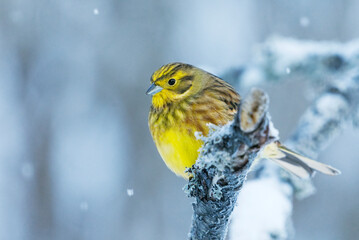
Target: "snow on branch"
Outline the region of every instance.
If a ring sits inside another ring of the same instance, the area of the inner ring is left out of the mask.
[[[263,166],[258,172],[253,180],[248,181],[238,199],[239,206],[235,209],[230,234],[232,240],[241,239],[259,240],[274,239],[288,239],[293,233],[291,224],[292,206],[292,200],[294,195],[300,198],[306,197],[313,193],[314,189],[308,181],[301,180],[294,176],[286,172],[279,167],[270,162],[264,162]],[[286,143],[287,146],[307,156],[314,158],[335,138],[352,118],[353,112],[357,111],[359,101],[358,97],[359,85],[359,78],[349,76],[338,80],[339,86],[331,86],[316,99],[303,115],[293,135]]]
[[[315,159],[321,151],[332,142],[332,140],[338,136],[343,128],[348,125],[348,121],[355,121],[357,115],[359,104],[359,75],[354,75],[350,73],[339,78],[332,84],[326,86],[326,90],[319,96],[307,110],[302,117],[296,129],[287,144],[294,147],[298,152],[302,152]]]
[[[325,43],[295,40],[282,38],[272,38],[262,48],[262,57],[256,57],[256,64],[242,71],[237,77],[242,87],[253,85],[248,82],[250,77],[259,77],[256,82],[259,83],[265,80],[281,80],[289,73],[283,69],[289,68],[291,74],[302,75],[311,82],[319,83],[320,87],[316,88],[318,92],[312,104],[302,116],[292,136],[285,144],[294,150],[312,158],[316,158],[320,152],[338,136],[343,128],[351,122],[358,123],[359,95],[359,74],[358,70],[359,52],[359,42],[355,41],[347,44]],[[238,199],[239,205],[234,211],[229,235],[231,240],[244,239],[256,240],[279,239],[289,239],[293,234],[293,228],[291,222],[293,196],[301,198],[308,196],[313,193],[314,189],[309,181],[303,181],[289,174],[271,162],[263,161],[254,178],[246,183]],[[251,75],[249,72],[257,72]]]
[[[251,62],[247,66],[235,68],[225,72],[222,76],[225,80],[235,84],[239,90],[248,89],[254,86],[257,86],[269,81],[274,82],[280,80],[286,79],[291,76],[300,76],[309,81],[317,86],[322,86],[336,80],[338,75],[351,69],[356,68],[359,64],[359,40],[352,41],[345,44],[335,42],[317,41],[312,41],[308,40],[304,41],[290,38],[278,37],[271,37],[259,47]],[[324,89],[318,89],[319,92]]]
[[[208,137],[201,136],[205,143],[195,165],[187,171],[192,175],[185,189],[189,197],[194,197],[192,225],[188,239],[197,240],[225,239],[228,227],[229,220],[237,199],[238,193],[241,189],[246,178],[250,167],[258,152],[262,146],[277,139],[270,130],[270,120],[267,113],[268,103],[268,98],[265,93],[259,90],[253,90],[250,95],[241,104],[237,115],[234,121],[221,128],[217,128],[213,127]]]

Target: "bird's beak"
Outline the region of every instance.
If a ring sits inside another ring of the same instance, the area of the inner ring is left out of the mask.
[[[152,83],[148,90],[146,92],[147,95],[153,95],[163,90],[163,88],[159,86],[154,84],[155,83]]]

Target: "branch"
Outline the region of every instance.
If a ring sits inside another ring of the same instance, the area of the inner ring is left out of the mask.
[[[353,56],[359,56],[359,43],[352,43],[345,45],[333,44],[329,45],[310,42],[304,42],[302,47],[297,41],[279,39],[277,43],[272,40],[266,45],[267,53],[273,61],[263,61],[268,64],[257,68],[271,78],[277,80],[283,77],[286,72],[278,70],[287,65],[297,73],[305,76],[314,83],[319,83],[322,92],[304,114],[291,138],[286,143],[290,148],[307,156],[314,158],[339,135],[341,131],[350,121],[358,122],[359,90],[359,76],[352,70],[359,58]],[[308,196],[313,193],[314,189],[309,181],[303,181],[289,174],[270,162],[264,161],[254,179],[249,181],[244,188],[238,200],[241,204],[234,211],[230,234],[231,240],[242,239],[260,240],[267,239],[288,239],[293,234],[291,220],[293,195],[300,198]],[[300,56],[289,57],[284,54],[289,49],[296,49]],[[272,48],[269,43],[273,44]]]
[[[276,139],[269,129],[270,125],[270,121],[267,113],[268,103],[268,98],[261,90],[253,90],[250,96],[244,100],[234,121],[221,128],[217,128],[213,127],[208,137],[201,137],[205,142],[200,155],[195,164],[188,171],[192,176],[185,188],[188,196],[196,198],[193,204],[194,213],[192,219],[192,224],[189,236],[190,240],[213,239],[225,239],[227,231],[229,220],[237,199],[238,193],[242,188],[250,167],[258,152],[262,146]]]
[[[292,209],[292,200],[294,196],[300,198],[308,196],[315,191],[310,181],[303,181],[286,172],[276,165],[269,161],[262,161],[254,178],[243,185],[254,158],[261,147],[276,138],[275,134],[271,131],[269,114],[267,113],[268,99],[261,91],[257,98],[254,93],[242,104],[235,121],[221,128],[214,128],[207,138],[202,137],[205,143],[200,156],[196,163],[189,171],[193,175],[185,189],[188,195],[195,198],[193,205],[194,211],[189,239],[225,239],[229,220],[237,200],[241,204],[234,210],[230,232],[231,240],[242,239],[260,240],[267,239],[289,239],[293,233],[291,221]],[[338,136],[348,121],[359,122],[358,112],[359,100],[359,78],[357,73],[352,71],[359,65],[359,41],[346,44],[306,42],[282,38],[271,38],[262,48],[260,53],[248,67],[235,69],[224,74],[223,78],[230,82],[237,82],[241,90],[270,81],[277,81],[285,79],[289,76],[301,76],[313,83],[318,96],[302,117],[294,134],[286,144],[294,150],[310,157],[315,158],[334,138]],[[263,106],[256,116],[251,118],[249,113],[254,111],[254,103]],[[240,189],[243,193],[237,198]]]
[[[300,76],[305,80],[309,80],[316,88],[317,92],[324,91],[323,87],[330,84],[338,78],[340,74],[345,73],[359,65],[359,40],[352,41],[344,44],[335,42],[331,42],[305,41],[282,37],[271,37],[259,47],[251,62],[246,66],[230,69],[221,75],[227,81],[237,86],[239,90],[247,90],[255,86],[258,86],[266,82],[276,82]]]

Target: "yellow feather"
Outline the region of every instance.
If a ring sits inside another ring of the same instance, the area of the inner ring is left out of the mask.
[[[185,129],[180,129],[172,128],[165,131],[162,135],[155,138],[155,142],[158,150],[161,156],[165,161],[166,165],[176,174],[185,178],[188,178],[188,174],[185,173],[185,168],[190,168],[195,162],[199,153],[198,151],[204,142],[198,140],[190,135],[188,133]]]

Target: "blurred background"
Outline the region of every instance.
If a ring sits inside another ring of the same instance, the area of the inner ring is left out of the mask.
[[[151,98],[144,94],[148,87],[151,74],[162,65],[175,60],[198,65],[218,75],[229,68],[247,64],[259,44],[274,34],[302,39],[348,41],[359,37],[359,2],[355,0],[297,1],[279,0],[261,1],[257,0],[195,1],[136,0],[132,1],[104,0],[53,1],[0,0],[0,240],[41,240],[54,239],[95,240],[120,239],[176,240],[186,239],[191,219],[191,202],[182,191],[185,181],[175,176],[168,170],[157,152],[147,127],[147,119]],[[342,169],[343,175],[333,178],[318,174],[314,181],[318,193],[294,204],[295,240],[324,239],[328,240],[356,239],[359,234],[359,177],[356,171],[359,167],[358,131],[350,127],[320,155],[320,160]],[[289,137],[302,113],[310,103],[306,95],[306,84],[301,81],[288,81],[277,84],[261,86],[270,94],[272,118],[283,140]]]

